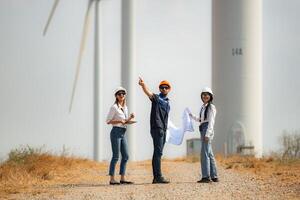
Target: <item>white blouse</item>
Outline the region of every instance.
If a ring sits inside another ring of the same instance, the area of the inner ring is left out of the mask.
[[[205,123],[203,122],[208,122],[208,128],[205,136],[209,138],[209,139],[213,139],[214,135],[214,130],[215,118],[217,111],[216,112],[216,108],[213,104],[209,104],[211,105],[209,110],[207,114],[207,118],[208,119],[204,120],[204,115],[207,105],[207,104],[203,105],[202,106],[200,112],[200,117],[195,117],[197,116],[192,115],[192,118],[196,121],[200,122],[200,124]]]
[[[107,123],[112,120],[119,120],[117,121],[126,120],[128,117],[128,110],[127,106],[122,107],[117,105],[118,104],[113,104],[115,105],[112,105],[108,114],[106,120]],[[113,126],[118,127],[126,128],[126,125],[121,124],[123,123],[119,123],[117,124],[113,124]]]

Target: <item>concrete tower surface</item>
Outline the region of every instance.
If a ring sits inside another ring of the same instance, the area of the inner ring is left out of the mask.
[[[135,96],[135,88],[137,84],[136,76],[135,63],[135,23],[134,25],[135,19],[135,0],[123,0],[122,3],[122,54],[121,59],[122,64],[121,75],[122,79],[121,81],[122,85],[127,89],[128,93],[127,95],[129,111],[131,113],[135,111],[136,104],[135,101],[136,97]],[[129,146],[129,152],[131,160],[135,160],[135,129],[134,125],[130,125],[127,129],[128,134],[127,134]]]
[[[213,0],[213,51],[212,55],[213,59],[213,76],[212,80],[213,90],[215,94],[215,103],[218,111],[215,128],[215,149],[219,152],[235,153],[239,151],[245,152],[250,151],[257,156],[261,156],[262,152],[262,0]]]

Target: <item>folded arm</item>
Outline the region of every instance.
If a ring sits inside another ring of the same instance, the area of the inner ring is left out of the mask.
[[[106,123],[109,124],[113,124],[111,125],[118,124],[125,124],[126,122],[126,120],[118,120],[114,119],[114,117],[117,111],[116,110],[113,105],[112,107],[111,107],[106,119]]]

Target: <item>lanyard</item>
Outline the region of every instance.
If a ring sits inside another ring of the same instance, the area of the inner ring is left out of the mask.
[[[122,107],[120,108],[123,113],[125,117],[126,120],[127,118],[126,114],[123,108]]]
[[[204,106],[202,106],[201,109],[199,116],[200,120],[201,123],[201,116],[204,109]]]

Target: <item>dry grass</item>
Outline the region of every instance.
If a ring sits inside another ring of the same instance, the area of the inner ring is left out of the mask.
[[[85,181],[91,183],[99,181],[100,176],[96,176],[95,171],[101,172],[99,171],[107,170],[107,165],[89,160],[85,159],[70,157],[64,154],[60,155],[53,155],[40,149],[35,149],[28,147],[23,147],[23,148],[12,150],[9,155],[9,158],[0,165],[0,197],[2,196],[24,192],[39,193],[44,191],[42,188],[46,186],[61,184],[67,184],[71,183],[74,184]]]
[[[269,180],[274,179],[278,181],[283,184],[300,187],[300,159],[286,160],[282,161],[277,157],[268,157],[259,159],[252,156],[240,156],[236,155],[225,158],[218,155],[217,157],[218,163],[222,165],[227,169],[233,169],[242,172],[248,172],[256,174],[259,179],[265,180]]]
[[[277,155],[278,154],[273,154],[272,156],[259,159],[252,156],[246,156],[236,155],[230,156],[226,158],[220,155],[216,155],[217,164],[222,166],[226,169],[232,169],[242,173],[252,173],[256,175],[258,179],[265,180],[279,181],[282,184],[289,186],[294,186],[300,188],[300,160],[298,159],[280,160],[281,156]],[[200,158],[198,155],[194,155],[188,157],[173,159],[168,161],[175,162],[189,162],[193,163],[195,162],[199,162]]]
[[[25,147],[11,151],[9,158],[0,165],[0,198],[11,194],[24,193],[38,194],[46,192],[49,193],[49,186],[87,183],[90,184],[97,184],[100,182],[105,182],[109,179],[106,175],[108,163],[101,163],[85,159],[68,156],[64,153],[60,155],[56,155],[39,149],[34,149],[29,147]],[[276,157],[272,157],[259,159],[253,157],[239,156],[233,156],[225,158],[217,155],[218,165],[222,165],[226,169],[232,169],[241,172],[248,172],[256,174],[259,179],[277,181],[286,185],[300,188],[300,160],[288,160],[282,161]],[[189,156],[191,157],[180,158],[169,160],[164,159],[163,164],[164,172],[172,171],[171,167],[173,162],[199,162],[199,156]],[[129,162],[129,168],[134,169],[142,169],[151,172],[152,165],[150,160],[139,162]]]

